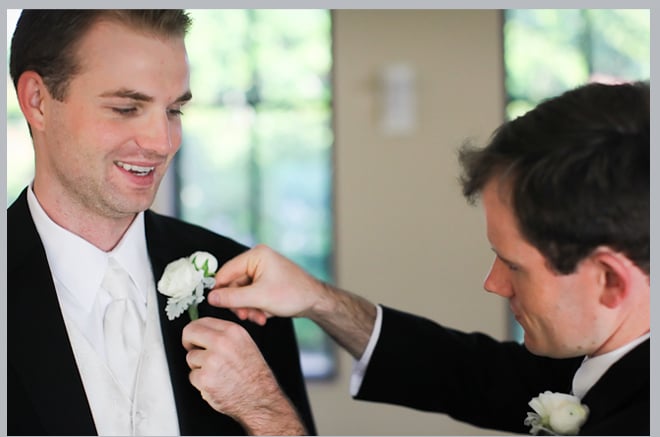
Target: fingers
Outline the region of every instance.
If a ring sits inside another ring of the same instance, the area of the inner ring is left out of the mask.
[[[261,325],[265,324],[268,318],[274,315],[284,317],[302,317],[313,306],[323,288],[318,281],[308,274],[293,262],[264,245],[259,245],[232,259],[222,266],[216,275],[216,287],[207,295],[207,300],[211,305],[231,309],[241,320],[250,320]]]
[[[258,292],[255,286],[249,286],[239,287],[215,288],[208,293],[207,299],[210,304],[219,307],[239,309],[240,308],[248,308],[258,306],[254,304],[258,301]]]
[[[260,263],[261,257],[266,256],[270,249],[263,245],[258,245],[253,248],[240,254],[222,265],[215,275],[216,285],[220,287],[232,285],[235,286],[241,286],[249,284],[254,279],[258,272],[258,267]]]
[[[185,349],[189,351],[196,349],[210,349],[218,339],[218,334],[228,329],[232,325],[237,326],[235,323],[220,319],[209,317],[204,317],[193,321],[184,327],[182,334],[182,343]]]
[[[272,315],[258,309],[252,308],[236,308],[231,310],[239,319],[244,320],[249,320],[262,326],[266,324],[267,318]]]
[[[204,362],[204,349],[191,349],[186,355],[186,361],[188,365],[191,370],[200,369]]]
[[[240,254],[221,265],[215,275],[216,286],[226,286],[236,282],[239,285],[244,285],[245,283],[249,283],[250,279],[247,273],[247,261],[250,255],[249,256],[249,251]]]
[[[271,314],[255,308],[241,308],[239,313],[242,313],[237,316],[243,320],[249,320],[253,322],[262,326],[266,324],[268,318],[272,316]]]
[[[207,301],[213,306],[231,309],[241,320],[249,320],[263,326],[271,315],[258,307],[265,305],[264,300],[269,296],[259,292],[255,287],[249,286],[241,288],[225,288],[212,290],[207,296]]]

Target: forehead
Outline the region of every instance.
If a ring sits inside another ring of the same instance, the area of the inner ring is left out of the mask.
[[[85,82],[112,88],[120,86],[138,90],[156,87],[162,90],[165,86],[169,92],[179,95],[188,88],[189,72],[188,61],[183,36],[163,36],[140,30],[135,30],[121,23],[102,18],[91,26],[79,43],[76,52],[77,61],[80,67],[79,76],[85,76]]]
[[[486,183],[481,194],[482,203],[486,219],[488,239],[494,245],[498,242],[503,242],[510,240],[522,239],[518,224],[511,203],[511,190],[510,183],[498,177],[494,177]]]
[[[157,46],[180,49],[185,51],[184,37],[176,35],[167,35],[161,34],[143,27],[136,28],[127,23],[121,22],[115,19],[101,17],[93,22],[83,35],[77,47],[78,52],[82,52],[87,55],[93,54],[89,51],[108,50],[115,49],[119,51],[129,49],[133,46],[139,44],[156,47]],[[122,43],[128,43],[128,46],[123,46]]]
[[[551,271],[547,261],[537,248],[532,245],[521,233],[517,218],[511,204],[511,190],[510,181],[494,178],[485,185],[481,196],[487,224],[487,237],[494,251],[500,256],[514,262],[524,264],[529,271],[538,268],[544,271]]]

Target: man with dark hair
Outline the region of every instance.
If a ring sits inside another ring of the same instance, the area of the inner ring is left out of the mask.
[[[243,245],[199,227],[149,211],[163,175],[181,143],[181,108],[192,98],[184,37],[192,21],[183,10],[24,10],[17,24],[11,45],[10,70],[20,106],[29,126],[35,153],[35,178],[7,211],[8,243],[8,343],[7,432],[12,435],[215,435],[315,433],[291,319],[279,318],[263,327],[241,321],[231,312],[200,303],[198,310],[203,322],[235,333],[232,344],[207,343],[208,348],[222,347],[222,353],[240,359],[261,359],[262,373],[241,374],[235,369],[224,369],[224,376],[234,375],[236,385],[251,381],[262,397],[247,408],[218,410],[191,383],[196,373],[189,368],[187,351],[182,346],[182,332],[188,321],[186,314],[172,320],[165,318],[167,297],[155,290],[167,264],[200,251],[210,253],[220,264],[248,249]],[[206,340],[203,330],[187,335],[199,344]],[[287,418],[291,426],[276,429],[273,418]]]
[[[505,298],[524,331],[524,344],[497,341],[481,333],[463,333],[417,316],[372,303],[355,294],[321,282],[269,248],[261,245],[226,263],[216,274],[216,289],[209,294],[210,304],[230,308],[241,318],[264,324],[271,315],[308,317],[317,323],[357,359],[350,391],[358,399],[397,404],[423,410],[441,412],[477,426],[516,433],[537,432],[592,435],[649,435],[650,423],[649,141],[650,121],[648,82],[616,85],[588,84],[543,102],[527,114],[501,126],[484,149],[465,146],[461,151],[463,193],[471,203],[480,196],[495,259],[483,287]],[[197,385],[219,404],[233,402],[235,395],[222,389],[222,377],[210,378]],[[208,352],[201,366],[229,361]],[[198,328],[192,322],[183,334],[186,348],[196,344],[186,336]]]

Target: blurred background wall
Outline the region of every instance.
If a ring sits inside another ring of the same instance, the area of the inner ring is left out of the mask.
[[[467,137],[483,143],[503,118],[501,15],[497,10],[457,10],[377,11],[341,10],[333,12],[335,148],[335,255],[337,284],[379,303],[423,315],[461,329],[482,331],[506,339],[509,325],[504,301],[483,291],[482,286],[492,255],[486,240],[480,208],[468,206],[460,193],[456,150]],[[330,383],[312,382],[309,388],[320,434],[351,435],[434,435],[481,434],[485,431],[458,423],[442,415],[420,412],[405,408],[349,400],[348,381],[353,359],[341,351],[337,381]],[[413,112],[411,127],[389,130],[383,126],[387,103],[383,81],[392,67],[405,67],[412,76]]]

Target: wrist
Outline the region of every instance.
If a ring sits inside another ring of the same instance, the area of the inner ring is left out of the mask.
[[[330,315],[335,314],[337,309],[340,298],[340,291],[327,283],[319,281],[318,286],[319,291],[317,299],[310,309],[310,314],[305,316],[315,321],[322,320],[328,318]]]

